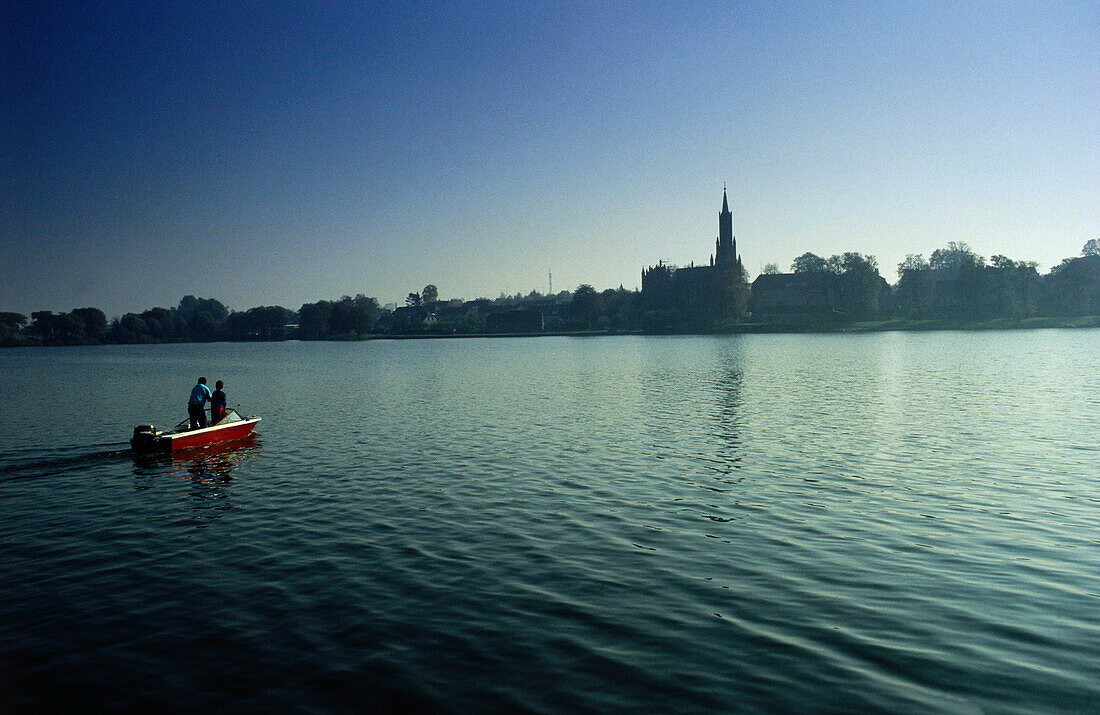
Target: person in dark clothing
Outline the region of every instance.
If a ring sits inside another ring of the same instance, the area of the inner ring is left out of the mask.
[[[188,404],[188,413],[190,421],[190,429],[206,428],[207,421],[204,407],[205,403],[211,399],[211,393],[209,389],[206,385],[206,378],[201,376],[191,393]]]
[[[216,389],[211,398],[211,420],[212,424],[216,425],[225,417],[227,409],[227,396],[223,389],[225,383],[221,380],[216,381]]]

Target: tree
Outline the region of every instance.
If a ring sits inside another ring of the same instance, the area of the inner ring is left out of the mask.
[[[764,264],[761,271],[761,275],[775,275],[781,273],[778,264],[773,262]]]
[[[29,326],[29,332],[43,344],[52,345],[65,345],[78,344],[86,341],[86,335],[82,323],[71,313],[54,314],[50,311],[34,311],[31,316],[34,322]]]
[[[147,326],[150,337],[157,341],[168,340],[177,337],[186,337],[186,323],[181,320],[177,325],[177,316],[174,311],[161,307],[155,307],[143,312],[140,317]]]
[[[601,293],[606,312],[606,317],[609,327],[618,330],[625,330],[636,329],[639,325],[641,301],[641,296],[639,292],[626,290],[621,284],[618,289],[608,289]]]
[[[1092,255],[1063,260],[1061,264],[1053,269],[1043,281],[1041,304],[1043,313],[1050,315],[1100,315],[1100,256]]]
[[[981,267],[985,265],[984,258],[974,253],[965,242],[949,242],[945,248],[937,249],[931,254],[930,267],[935,270],[960,269]]]
[[[87,339],[94,342],[98,342],[104,339],[107,333],[107,320],[105,315],[102,310],[92,307],[74,309],[70,314],[79,321],[82,326],[84,335]]]
[[[319,340],[328,337],[331,331],[330,322],[334,304],[330,301],[321,300],[315,303],[307,303],[302,305],[299,310],[299,333],[302,339],[309,340]]]
[[[26,316],[18,313],[10,312],[0,312],[0,344],[11,344],[16,342],[28,320]]]
[[[829,269],[828,262],[823,258],[812,253],[808,252],[794,259],[792,266],[792,272],[798,273],[827,272]]]
[[[357,312],[358,320],[357,330],[361,332],[369,332],[381,311],[381,306],[375,298],[358,293],[353,300]]]
[[[602,297],[591,285],[582,284],[574,291],[570,307],[570,316],[581,329],[590,330],[596,325],[599,317],[605,313]]]
[[[747,311],[749,291],[747,280],[747,271],[743,270],[739,273],[729,272],[725,279],[719,281],[711,289],[706,297],[709,306],[704,315],[703,329],[710,331],[726,331],[743,318]]]
[[[990,260],[991,266],[981,269],[983,280],[981,287],[982,300],[978,303],[976,312],[983,317],[1006,317],[1018,319],[1034,315],[1037,311],[1041,282],[1034,262],[1022,261],[1014,261],[1002,255],[995,255]]]
[[[399,310],[390,315],[389,324],[389,332],[392,334],[402,335],[411,332],[412,328],[412,321],[407,310]]]
[[[930,266],[927,260],[925,260],[922,254],[907,254],[905,259],[897,265],[897,273],[899,278],[903,278],[906,273],[913,271],[928,270]]]
[[[31,322],[28,327],[28,331],[39,340],[43,342],[49,342],[53,337],[54,324],[53,320],[55,316],[53,315],[52,311],[33,311],[31,314]]]
[[[925,263],[920,255],[910,255],[898,268],[900,278],[895,293],[895,303],[900,313],[912,317],[936,317],[979,319],[1012,318],[1018,319],[1036,314],[1040,292],[1040,281],[1034,262],[1013,260],[1003,255],[992,255],[987,266],[985,259],[973,252],[965,243],[953,242],[933,252],[931,261]]]
[[[934,282],[929,263],[919,254],[909,254],[897,267],[899,279],[894,296],[895,309],[901,314],[910,317],[921,317],[933,312],[935,304]]]
[[[839,257],[839,263],[842,273],[865,271],[871,271],[878,272],[878,268],[877,259],[872,255],[865,255],[855,252],[846,252]],[[838,258],[834,255],[833,259]]]
[[[899,283],[898,306],[910,317],[929,316],[976,318],[990,316],[996,312],[992,305],[988,291],[990,276],[986,270],[985,258],[975,254],[965,242],[949,242],[944,248],[936,249],[931,255],[927,269],[921,272],[911,271],[904,273]]]
[[[433,303],[438,300],[438,288],[433,284],[427,284],[422,291],[421,295],[423,304]]]
[[[331,315],[329,321],[329,329],[334,334],[349,334],[362,335],[370,332],[378,316],[380,309],[376,299],[359,294],[354,298],[345,296],[331,306]]]
[[[209,313],[216,323],[221,323],[227,318],[229,311],[220,301],[208,298],[197,298],[192,295],[186,295],[181,300],[175,311],[185,321],[190,324],[194,316],[201,312],[205,311]]]
[[[1100,239],[1089,239],[1084,245],[1081,252],[1083,256],[1100,256]]]
[[[213,316],[208,310],[202,310],[192,316],[190,325],[192,337],[196,340],[201,341],[209,341],[214,339],[217,326]]]
[[[260,306],[244,312],[234,312],[229,315],[226,325],[230,338],[240,340],[252,340],[278,341],[286,339],[286,326],[292,316],[292,312],[281,306]]]
[[[847,252],[838,256],[833,256],[828,260],[834,271],[840,276],[839,282],[841,309],[851,318],[867,318],[879,312],[879,297],[882,292],[884,281],[880,275],[875,257],[854,252]]]
[[[112,341],[122,343],[143,343],[150,342],[150,337],[148,327],[139,315],[134,313],[127,313],[111,324],[109,331]]]
[[[410,292],[406,298],[406,306],[411,307],[420,307],[422,304],[422,298],[420,294],[415,292]]]
[[[199,311],[198,302],[200,301],[195,296],[188,294],[181,299],[177,307],[177,313],[184,317],[185,320],[188,320]]]
[[[481,314],[476,307],[471,307],[463,314],[459,324],[459,328],[462,332],[471,333],[483,332],[485,328],[485,318]]]
[[[1050,271],[1050,275],[1056,275],[1065,269],[1071,266],[1072,263],[1078,259],[1074,258],[1063,258],[1059,264],[1052,267]]]
[[[218,327],[224,323],[229,314],[228,309],[218,300],[207,298],[197,298],[192,295],[187,295],[182,298],[174,311],[177,319],[183,322],[186,328],[178,328],[176,332],[182,337],[188,333],[192,338],[204,341],[213,339]]]

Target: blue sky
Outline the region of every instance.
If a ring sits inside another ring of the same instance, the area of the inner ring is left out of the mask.
[[[739,249],[750,273],[809,251],[824,255],[851,250],[875,255],[888,281],[905,255],[965,240],[980,254],[1035,260],[1045,269],[1100,235],[1100,9],[1096,3],[410,3],[253,3],[139,3],[5,4],[0,14],[3,41],[0,179],[0,310],[66,310],[92,304],[114,315],[177,302],[184,293],[217,298],[236,309],[366,293],[386,303],[435,282],[444,298],[546,290],[550,268],[556,288],[638,286],[643,265],[706,261],[713,246],[723,183],[727,183]]]

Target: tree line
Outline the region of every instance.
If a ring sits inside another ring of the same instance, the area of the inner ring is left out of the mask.
[[[1046,275],[1039,275],[1036,262],[1011,259],[1002,255],[994,255],[988,261],[962,242],[952,242],[933,252],[927,260],[922,254],[910,254],[897,266],[898,282],[891,287],[880,277],[874,257],[851,253],[824,258],[808,252],[796,258],[791,267],[791,273],[835,277],[829,284],[837,294],[831,302],[837,320],[883,319],[988,321],[998,319],[1021,320],[1025,318],[1100,315],[1100,240],[1093,239],[1085,243],[1079,256],[1064,259]],[[778,266],[769,263],[762,271],[763,275],[780,274]]]
[[[908,256],[898,267],[899,281],[894,292],[896,314],[910,318],[952,318],[976,320],[1003,318],[1020,319],[1038,316],[1067,316],[1100,315],[1100,240],[1092,239],[1084,245],[1080,256],[1065,259],[1045,276],[1039,275],[1035,261],[1015,261],[1003,255],[994,255],[987,261],[963,243],[952,243],[933,252],[927,261],[919,254]]]
[[[640,292],[623,288],[599,290],[587,284],[549,296],[534,291],[471,301],[442,300],[434,283],[408,294],[404,307],[384,311],[375,298],[361,294],[303,304],[296,312],[281,306],[263,306],[232,312],[218,300],[187,295],[173,308],[158,307],[109,319],[100,308],[82,307],[63,314],[40,310],[27,315],[0,311],[0,346],[125,343],[355,339],[375,335],[486,333],[495,313],[537,313],[539,331],[684,332],[715,332],[766,322],[767,313],[750,294],[743,274],[715,295],[706,294],[677,304],[661,304]],[[825,258],[808,252],[793,261],[790,273],[803,279],[798,285],[817,286],[830,312],[806,313],[804,325],[823,320],[844,322],[893,318],[982,320],[1044,316],[1100,315],[1100,239],[1086,242],[1080,256],[1065,259],[1044,276],[1039,274],[1035,263],[994,255],[988,261],[964,243],[953,242],[929,255],[910,254],[897,266],[899,281],[892,287],[881,277],[875,257],[849,252]],[[781,272],[775,264],[767,264],[756,284]]]
[[[131,313],[109,320],[102,310],[92,307],[79,308],[67,313],[44,311],[31,312],[30,319],[20,313],[0,312],[0,345],[8,346],[29,345],[81,345],[110,343],[123,344],[214,341],[219,340],[280,340],[288,338],[288,326],[292,321],[294,312],[280,306],[262,306],[239,312],[229,310],[218,300],[187,295],[173,308],[155,307],[139,313]]]

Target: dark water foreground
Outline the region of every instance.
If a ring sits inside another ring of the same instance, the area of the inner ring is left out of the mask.
[[[0,350],[0,709],[345,710],[415,707],[437,711],[626,711],[856,710],[998,712],[1096,711],[1100,695],[1100,330],[840,336],[748,336],[102,347]],[[123,442],[135,423],[175,423],[197,374],[227,381],[230,401],[263,415],[256,440],[169,458],[134,459]]]

